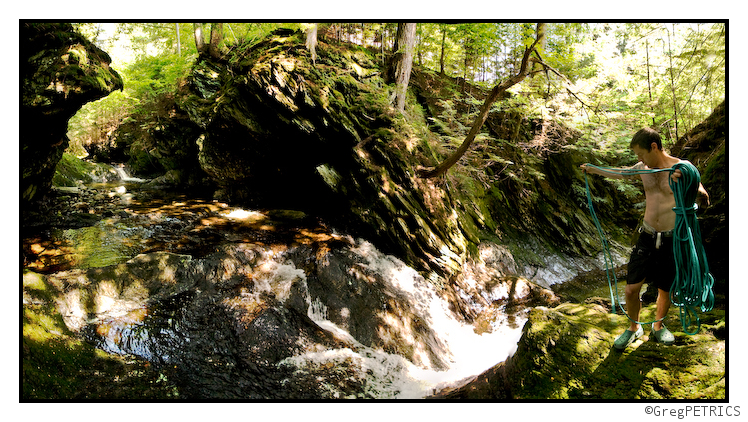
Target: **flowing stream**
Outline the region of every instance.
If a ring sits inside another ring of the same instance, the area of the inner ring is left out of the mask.
[[[67,325],[110,353],[129,354],[182,371],[175,375],[192,397],[249,398],[363,398],[410,399],[421,398],[480,373],[510,356],[515,351],[525,319],[522,310],[508,316],[502,309],[492,309],[488,328],[479,329],[455,316],[440,292],[416,271],[394,257],[384,254],[369,242],[338,233],[303,213],[283,210],[246,210],[208,199],[140,188],[143,180],[128,177],[120,167],[121,182],[88,187],[100,198],[109,198],[101,220],[81,228],[53,228],[24,235],[25,268],[47,274],[52,281],[68,287],[60,306]],[[131,292],[140,284],[168,279],[177,286],[166,294],[152,287],[148,298]],[[85,296],[94,302],[94,310],[87,309]],[[223,384],[236,386],[228,397]],[[163,263],[166,256],[177,264]],[[210,371],[202,367],[211,361]]]

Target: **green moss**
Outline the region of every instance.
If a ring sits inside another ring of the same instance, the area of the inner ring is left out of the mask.
[[[676,345],[665,346],[653,342],[647,335],[634,343],[623,353],[612,348],[612,342],[628,324],[625,316],[610,314],[592,305],[564,304],[552,310],[537,309],[532,311],[517,352],[511,360],[514,398],[601,399],[669,399],[724,398],[724,341],[715,338],[707,329],[696,336],[688,336],[678,331],[675,323],[670,326],[676,337]],[[708,321],[721,319],[720,312],[704,317]],[[654,312],[654,306],[645,307],[646,319]]]
[[[76,157],[68,153],[63,153],[61,158],[56,167],[52,182],[53,186],[76,186],[79,182],[86,183],[91,183],[93,180],[93,175],[100,175],[104,172],[109,172],[108,167],[103,165],[87,162]]]

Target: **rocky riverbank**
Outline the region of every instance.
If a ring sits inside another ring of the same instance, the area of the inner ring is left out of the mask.
[[[702,315],[701,332],[692,336],[683,333],[677,318],[673,315],[666,323],[676,336],[675,344],[670,346],[658,344],[645,328],[645,335],[622,353],[613,347],[613,341],[628,325],[627,316],[619,314],[611,314],[608,308],[593,303],[577,304],[567,303],[554,308],[537,307],[531,311],[516,352],[512,357],[466,382],[462,387],[440,391],[433,398],[443,399],[518,400],[556,399],[593,400],[631,400],[636,399],[673,400],[725,399],[727,395],[726,364],[727,336],[725,311],[721,308]],[[655,305],[643,307],[642,318],[653,319]]]
[[[420,179],[413,170],[437,163],[453,149],[458,133],[428,90],[441,84],[445,92],[460,92],[455,82],[418,71],[403,115],[392,110],[387,100],[392,89],[381,78],[375,52],[335,42],[319,42],[316,62],[310,58],[301,33],[278,31],[252,47],[236,46],[222,59],[201,57],[171,100],[180,123],[162,125],[157,137],[122,136],[134,172],[142,162],[158,162],[166,172],[148,183],[99,185],[78,176],[58,177],[54,191],[49,163],[61,173],[79,165],[59,157],[65,142],[57,129],[80,104],[65,106],[35,160],[36,137],[23,136],[22,166],[23,398],[106,398],[261,399],[403,398],[538,399],[725,398],[726,270],[718,282],[717,309],[703,316],[703,330],[694,337],[678,334],[675,346],[663,347],[645,338],[620,355],[611,350],[612,341],[625,325],[624,317],[608,313],[605,298],[586,303],[587,275],[597,279],[602,266],[599,240],[587,213],[584,180],[577,165],[603,159],[574,143],[581,135],[557,123],[504,111],[491,112],[488,127],[461,162],[442,179]],[[628,239],[636,225],[639,191],[601,178],[592,181],[593,200],[609,234],[617,264],[625,263]],[[705,212],[709,222],[705,237],[710,245],[727,244],[725,143],[717,141],[714,155],[702,150],[698,163],[716,207]],[[61,100],[97,98],[121,86],[102,52],[91,50],[103,74],[96,89],[61,85]],[[48,54],[57,61],[60,51],[40,47],[22,68],[35,79],[55,80],[57,69],[33,64]],[[707,150],[706,137],[724,135],[724,111],[700,129],[709,135],[690,136]],[[82,53],[68,49],[65,63],[77,65]],[[476,87],[471,98],[454,98],[462,106],[484,94]],[[455,372],[463,363],[478,364],[468,374]],[[29,101],[28,114],[47,103]],[[45,162],[44,174],[31,174],[39,162]],[[573,292],[563,286],[568,281],[582,287]],[[123,132],[140,125],[130,121]],[[70,71],[90,82],[91,76]]]

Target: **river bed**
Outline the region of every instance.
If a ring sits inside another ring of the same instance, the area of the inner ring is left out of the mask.
[[[295,210],[246,210],[196,195],[144,189],[139,179],[81,187],[79,191],[60,192],[78,213],[96,215],[96,222],[80,227],[39,226],[23,232],[24,268],[45,275],[65,293],[59,301],[67,325],[108,353],[133,355],[169,369],[184,398],[256,399],[261,398],[308,399],[347,398],[418,399],[480,373],[512,355],[521,334],[526,309],[515,309],[508,315],[501,304],[484,308],[480,329],[455,315],[441,292],[414,270],[395,257],[384,254],[368,241],[339,233],[314,218]],[[176,277],[174,290],[166,294],[153,287],[146,296],[134,294],[137,286]],[[84,198],[99,198],[96,207]]]

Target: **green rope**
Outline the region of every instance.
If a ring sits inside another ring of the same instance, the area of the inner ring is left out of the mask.
[[[676,272],[670,291],[671,302],[679,308],[679,314],[683,331],[690,335],[698,333],[701,324],[696,309],[707,312],[713,308],[714,300],[712,289],[714,280],[709,270],[705,252],[703,248],[696,212],[697,207],[695,201],[700,181],[699,172],[693,164],[686,162],[681,162],[670,168],[662,169],[619,169],[615,173],[610,167],[600,167],[589,164],[587,166],[612,174],[634,175],[667,172],[671,175],[676,170],[680,170],[682,175],[677,183],[669,176],[670,187],[674,194],[676,205],[672,210],[677,214],[673,234],[673,248]],[[585,171],[585,184],[589,210],[601,240],[612,305],[612,312],[615,313],[618,281],[614,271],[607,239],[594,210],[588,177]],[[633,322],[639,324],[650,324],[660,321],[665,317],[647,322],[635,321],[629,317],[619,299],[618,305],[622,312]],[[695,323],[695,330],[688,330]],[[615,283],[615,294],[612,283]]]
[[[673,244],[676,270],[676,274],[670,293],[671,302],[679,307],[681,321],[685,332],[692,335],[698,333],[700,326],[697,309],[707,312],[714,308],[714,295],[712,289],[714,282],[713,276],[710,274],[706,255],[703,247],[700,229],[696,214],[697,207],[695,202],[700,182],[700,176],[696,167],[689,163],[682,163],[675,164],[674,169],[680,169],[682,175],[679,182],[670,181],[670,187],[674,194],[676,205],[673,209],[676,213],[676,219],[673,234]],[[688,331],[686,327],[692,325],[694,316],[696,321],[696,331]]]

